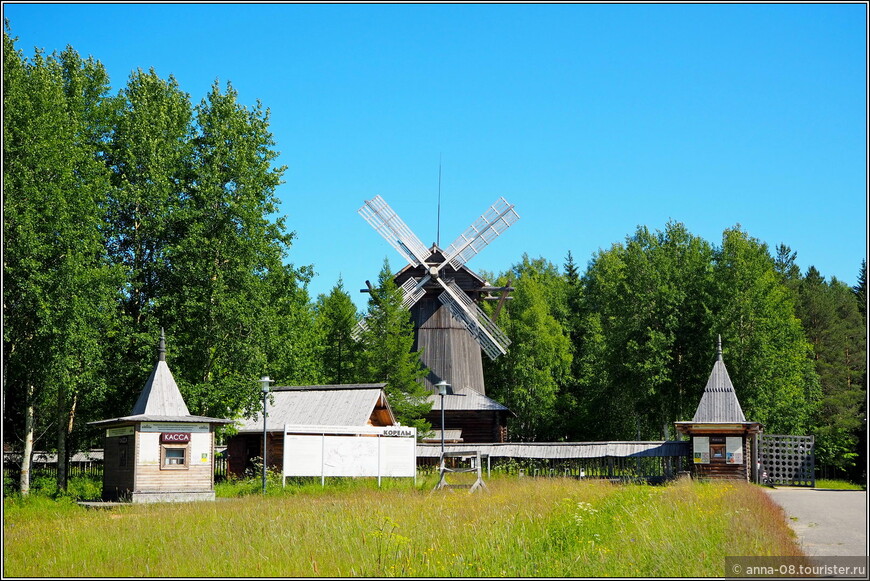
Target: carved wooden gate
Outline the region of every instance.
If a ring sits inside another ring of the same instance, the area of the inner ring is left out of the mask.
[[[815,487],[814,464],[814,436],[777,435],[761,434],[758,441],[759,446],[758,455],[760,481],[767,484],[789,486]]]

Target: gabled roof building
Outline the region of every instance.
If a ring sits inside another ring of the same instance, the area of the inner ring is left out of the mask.
[[[285,426],[319,426],[328,432],[329,428],[375,427],[392,426],[397,424],[384,392],[385,383],[359,384],[284,386],[272,388],[266,408],[267,462],[271,468],[280,470],[283,466]],[[236,421],[237,434],[227,440],[228,473],[240,477],[254,468],[254,459],[262,457],[263,447],[264,422],[261,413],[252,417]]]

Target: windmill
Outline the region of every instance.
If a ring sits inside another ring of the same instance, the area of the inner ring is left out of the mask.
[[[415,349],[422,350],[423,364],[431,370],[425,381],[430,389],[439,381],[446,381],[455,388],[470,388],[484,395],[481,350],[493,359],[506,353],[511,341],[478,306],[476,300],[489,298],[503,303],[511,287],[493,287],[464,265],[520,218],[513,206],[501,197],[444,251],[435,244],[428,249],[379,195],[359,208],[359,214],[409,262],[394,278],[402,293],[404,308],[410,309],[415,327]],[[364,318],[356,328],[356,338],[367,325]],[[491,292],[500,292],[501,296],[492,297]]]

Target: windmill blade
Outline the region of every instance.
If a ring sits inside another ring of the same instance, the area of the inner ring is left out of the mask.
[[[369,315],[367,315],[360,319],[351,333],[351,336],[354,341],[360,341],[364,332],[368,329],[367,320]]]
[[[357,212],[401,254],[412,264],[425,266],[425,260],[430,255],[429,251],[392,209],[378,194],[373,199],[365,201],[364,205]]]
[[[453,281],[446,282],[439,278],[438,282],[444,287],[444,291],[438,298],[443,304],[449,308],[454,317],[461,321],[490,358],[494,360],[500,355],[506,354],[510,341],[507,337]]]
[[[426,292],[423,287],[431,277],[427,275],[418,281],[414,278],[410,278],[399,287],[403,296],[402,306],[407,309],[414,305]],[[355,341],[359,341],[364,333],[368,328],[367,320],[369,319],[369,315],[365,315],[357,324],[352,331],[351,336]],[[373,290],[369,281],[366,281],[369,293]]]
[[[419,301],[426,293],[424,286],[430,279],[431,275],[427,275],[418,281],[414,278],[410,278],[406,281],[400,287],[403,296],[403,300],[402,304],[404,308],[408,309]]]
[[[501,197],[479,218],[448,247],[445,253],[445,263],[449,263],[456,270],[477,254],[494,239],[519,219],[519,215],[514,211],[514,206]]]

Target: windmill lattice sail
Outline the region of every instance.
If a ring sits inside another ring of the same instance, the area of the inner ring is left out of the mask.
[[[514,209],[502,196],[446,249],[446,261],[456,270],[477,254],[509,227],[520,218]]]
[[[418,265],[425,265],[425,261],[430,252],[384,200],[379,195],[370,200],[366,201],[363,207],[358,210],[359,214],[401,254],[412,264]]]
[[[452,281],[446,283],[439,280],[446,290],[438,296],[440,302],[449,308],[452,314],[464,323],[466,327],[489,357],[493,360],[507,352],[507,348],[511,342],[507,337],[485,313]]]

